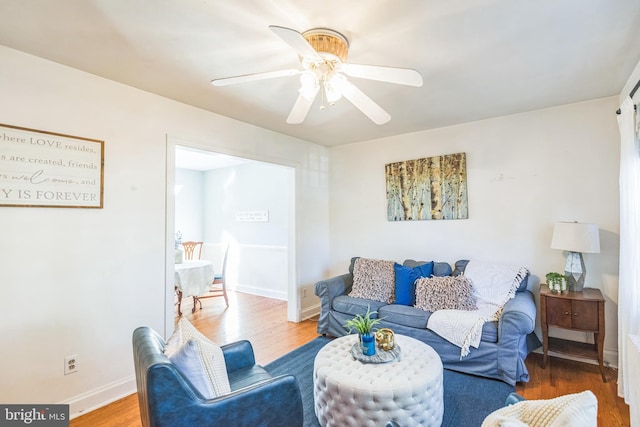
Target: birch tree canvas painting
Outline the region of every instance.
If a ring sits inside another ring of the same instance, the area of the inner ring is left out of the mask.
[[[385,165],[387,201],[387,216],[389,221],[451,219],[468,219],[468,211],[466,165],[466,153],[458,153],[392,163]]]

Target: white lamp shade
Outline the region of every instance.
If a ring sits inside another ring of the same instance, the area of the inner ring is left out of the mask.
[[[558,249],[572,252],[591,253],[600,253],[599,230],[596,224],[572,222],[557,222],[554,226],[554,230],[551,245],[551,249]]]

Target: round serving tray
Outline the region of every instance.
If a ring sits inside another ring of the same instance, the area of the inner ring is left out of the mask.
[[[351,349],[351,353],[355,360],[357,360],[363,363],[387,363],[399,359],[401,352],[400,346],[396,344],[393,349],[387,351],[379,349],[376,345],[376,351],[375,355],[371,356],[364,355],[362,351],[362,347],[359,343],[355,343]]]

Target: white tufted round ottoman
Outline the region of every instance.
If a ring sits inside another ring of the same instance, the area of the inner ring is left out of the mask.
[[[437,353],[429,346],[413,338],[396,334],[395,339],[401,350],[401,359],[389,363],[375,364],[363,363],[354,359],[351,353],[351,348],[358,340],[358,336],[354,334],[335,339],[318,352],[314,364],[314,396],[315,412],[321,426],[357,427],[368,426],[383,426],[389,421],[395,421],[403,427],[414,426],[441,426],[444,410],[443,399],[443,370],[442,363]]]

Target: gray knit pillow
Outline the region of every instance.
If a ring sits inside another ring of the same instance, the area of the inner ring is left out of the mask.
[[[450,276],[425,278],[421,278],[416,281],[416,300],[415,307],[426,311],[433,312],[444,309],[464,310],[469,311],[477,309],[476,303],[471,282],[465,275],[455,276]]]
[[[387,303],[392,303],[394,300],[395,274],[394,267],[394,261],[387,261],[361,258],[357,258],[355,262],[353,276],[354,276],[352,289],[349,295],[350,297],[361,298]]]

